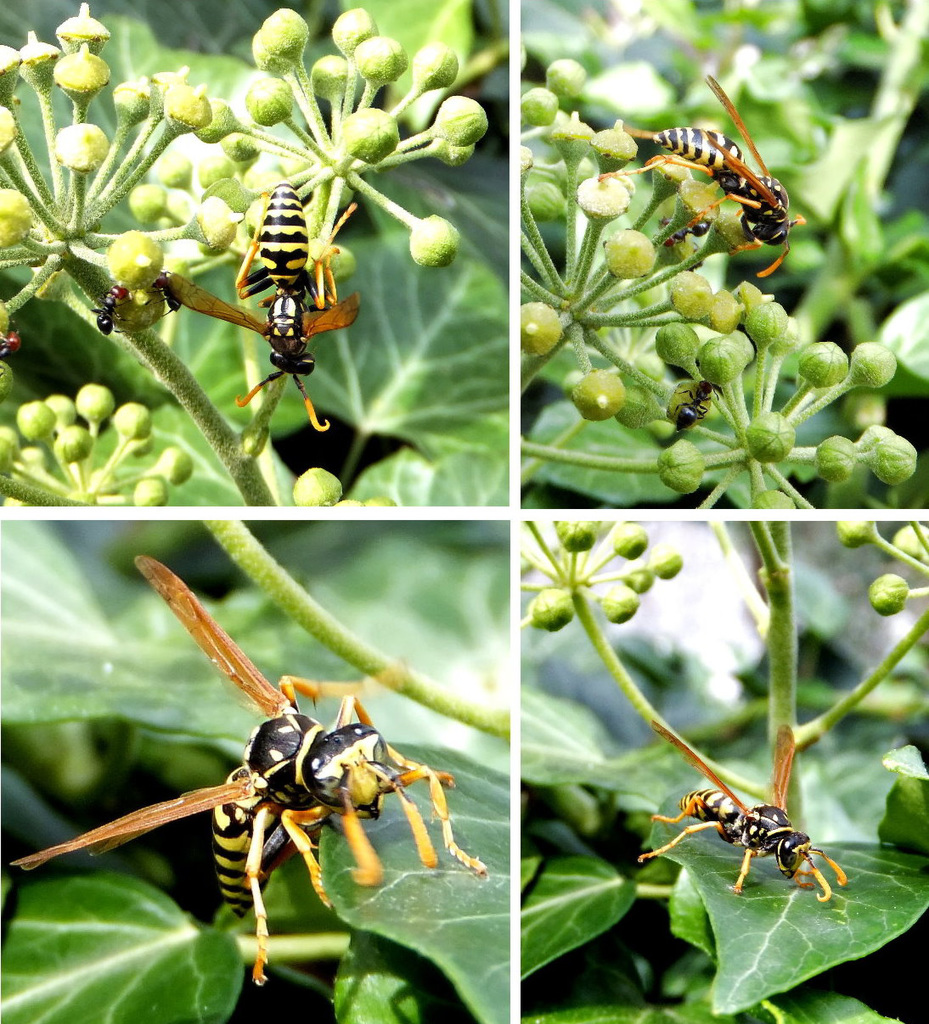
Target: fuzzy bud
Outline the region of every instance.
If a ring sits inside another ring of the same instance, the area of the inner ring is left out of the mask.
[[[27,441],[34,442],[44,440],[50,440],[56,425],[56,417],[54,411],[42,401],[33,401],[21,405],[17,412],[16,421],[20,433]]]
[[[61,51],[55,46],[39,42],[34,31],[29,31],[27,37],[27,44],[19,50],[20,62],[18,68],[20,76],[37,92],[46,92],[51,89],[53,82],[53,71],[55,62],[61,57]]]
[[[19,192],[13,189],[0,189],[0,249],[6,248],[16,245],[28,237],[33,222],[31,209],[27,198]]]
[[[168,489],[166,481],[159,476],[145,477],[136,484],[133,494],[133,504],[137,507],[157,507],[166,505],[168,500]]]
[[[651,549],[648,562],[648,568],[659,579],[668,580],[674,578],[683,568],[683,557],[678,549],[667,543],[658,543]]]
[[[425,44],[414,56],[412,63],[412,79],[414,88],[421,93],[439,89],[450,89],[458,78],[459,64],[457,56],[453,50],[444,43],[436,41]]]
[[[458,146],[474,145],[485,135],[488,125],[487,116],[480,104],[470,98],[459,96],[452,96],[445,100],[440,106],[435,119],[435,129],[437,134],[452,144]]]
[[[546,70],[546,87],[558,96],[573,97],[580,95],[586,81],[586,72],[582,65],[574,60],[565,58],[553,61]]]
[[[882,616],[891,616],[897,614],[903,610],[909,595],[909,587],[905,579],[896,574],[886,574],[879,577],[870,585],[868,593],[870,602],[875,611]]]
[[[225,251],[235,242],[238,224],[243,220],[242,214],[233,213],[225,202],[217,196],[209,196],[201,205],[197,214],[197,221],[203,235],[205,244],[213,251]]]
[[[550,632],[556,632],[568,624],[574,618],[574,608],[570,593],[560,588],[545,588],[530,603],[528,612],[531,623],[534,627],[546,630]]]
[[[627,229],[614,233],[604,244],[604,255],[607,268],[611,275],[619,279],[632,279],[646,276],[653,269],[655,258],[655,249],[650,239],[641,232],[631,229]]]
[[[146,119],[151,109],[151,92],[147,78],[137,82],[126,82],[116,85],[113,90],[113,101],[120,122],[131,126],[140,123]]]
[[[359,43],[354,53],[357,69],[364,79],[376,86],[380,86],[394,82],[406,71],[409,65],[409,58],[398,40],[383,36],[372,36]]]
[[[848,373],[849,361],[844,351],[833,342],[813,342],[801,352],[799,359],[799,374],[815,388],[830,388],[844,381]]]
[[[776,489],[769,489],[756,494],[752,503],[752,508],[761,510],[794,509],[796,506],[789,496]]]
[[[751,422],[746,433],[747,447],[751,456],[761,462],[768,463],[779,462],[787,458],[794,446],[795,440],[795,429],[781,413],[770,411],[762,413]]]
[[[340,15],[333,25],[332,36],[334,43],[345,56],[351,58],[360,43],[377,34],[377,27],[372,17],[362,8],[355,8]]]
[[[269,77],[253,82],[246,95],[245,103],[248,113],[257,124],[264,126],[272,126],[286,120],[291,116],[293,105],[293,94],[289,85],[280,79]]]
[[[352,156],[362,160],[371,165],[376,164],[394,152],[399,142],[399,130],[396,119],[386,112],[377,108],[368,108],[351,113],[345,120],[343,127],[343,140],[346,151]]]
[[[589,219],[608,221],[620,216],[627,211],[631,200],[630,194],[625,184],[617,178],[604,178],[592,177],[579,183],[576,195],[578,206]]]
[[[529,90],[521,96],[521,114],[523,122],[528,125],[536,127],[546,127],[554,122],[559,107],[558,98],[554,93],[547,89],[537,87]]]
[[[875,543],[879,538],[875,522],[864,520],[857,520],[853,521],[838,521],[837,526],[837,535],[841,544],[848,548],[857,548],[869,544]]]
[[[450,265],[457,256],[460,238],[459,233],[452,224],[440,217],[433,215],[418,222],[411,232],[410,239],[410,252],[414,262],[422,266],[441,267]]]
[[[253,38],[252,49],[256,66],[261,70],[276,74],[282,74],[293,70],[302,60],[309,33],[309,29],[305,20],[294,10],[282,8],[267,18]]]
[[[735,381],[754,358],[754,349],[744,334],[736,332],[732,334],[710,338],[700,347],[698,359],[700,370],[705,379],[716,385],[722,385]]]
[[[554,525],[557,537],[563,548],[568,552],[575,553],[590,550],[596,541],[597,537],[598,523],[593,521],[570,520],[572,521],[556,521]]]
[[[612,418],[622,407],[625,400],[625,387],[621,379],[613,372],[603,369],[595,369],[586,374],[571,392],[571,398],[580,415],[587,420],[598,421]]]
[[[756,345],[759,351],[765,349],[786,334],[788,327],[788,315],[780,303],[772,302],[758,305],[749,311],[745,318],[745,329]]]
[[[713,330],[723,334],[729,334],[737,328],[742,318],[743,312],[742,307],[731,293],[727,291],[720,291],[713,296],[708,322],[708,326]]]
[[[109,153],[110,143],[103,131],[97,125],[86,123],[78,123],[61,129],[56,137],[55,144],[55,156],[60,164],[77,173],[88,173],[99,168]]]
[[[147,235],[139,231],[130,231],[121,235],[112,242],[107,254],[107,262],[112,277],[121,285],[131,290],[149,288],[161,271],[163,264],[163,254],[157,243]]]
[[[549,305],[539,302],[522,304],[520,312],[521,330],[521,350],[532,355],[545,355],[561,340],[563,332],[561,321],[556,310]]]
[[[105,61],[91,53],[86,43],[79,52],[66,55],[59,60],[54,69],[54,82],[74,101],[85,101],[92,97],[108,84],[110,77],[110,70]]]
[[[656,335],[655,343],[657,355],[666,363],[688,370],[694,366],[700,347],[700,340],[694,329],[688,325],[679,323],[672,323],[659,328]]]
[[[323,98],[334,104],[341,101],[348,78],[348,63],[343,57],[333,54],[321,57],[313,66],[311,73],[311,82],[314,94]]]
[[[53,447],[56,457],[63,463],[67,465],[78,463],[83,461],[89,457],[93,450],[94,441],[90,433],[85,427],[77,425],[70,425],[63,428],[55,439]]]
[[[147,439],[150,435],[152,427],[151,416],[149,409],[139,403],[131,402],[122,405],[115,412],[111,423],[120,436],[127,439],[139,441]]]
[[[129,206],[133,215],[140,224],[156,224],[160,218],[164,217],[167,211],[167,194],[164,188],[155,184],[144,184],[135,187],[129,195]]]
[[[659,478],[664,485],[675,492],[684,494],[691,493],[699,487],[705,470],[705,460],[699,449],[689,441],[681,439],[660,453],[658,458]]]
[[[101,385],[89,384],[82,387],[75,398],[75,407],[78,414],[91,424],[99,424],[111,416],[115,408],[115,399],[110,389]]]
[[[877,388],[882,387],[892,379],[896,370],[896,359],[892,351],[882,344],[874,342],[865,342],[852,349],[848,380],[850,385]]]
[[[700,320],[708,315],[712,306],[713,292],[709,282],[701,276],[693,272],[684,271],[675,277],[670,288],[670,298],[674,309],[687,319],[694,320]]]
[[[193,88],[185,83],[176,82],[166,88],[164,96],[164,107],[166,118],[178,130],[182,132],[203,130],[212,123],[212,110],[204,85]]]
[[[81,3],[78,16],[66,19],[57,29],[56,34],[65,52],[71,54],[85,45],[92,54],[98,54],[110,37],[110,33],[103,24],[89,16],[89,4]]]
[[[296,480],[293,490],[294,504],[299,507],[309,507],[332,506],[342,498],[342,486],[337,477],[327,471],[320,468],[314,468],[305,472]]]
[[[640,524],[632,522],[623,522],[616,525],[612,531],[611,538],[613,549],[616,554],[628,560],[638,559],[648,548],[648,536],[645,530]]]
[[[850,478],[857,463],[857,449],[852,441],[842,435],[836,435],[825,439],[816,447],[814,467],[821,478],[831,483],[840,483]]]
[[[621,624],[631,619],[637,611],[640,604],[639,595],[630,587],[621,584],[611,587],[601,599],[601,606],[607,620],[615,624]]]

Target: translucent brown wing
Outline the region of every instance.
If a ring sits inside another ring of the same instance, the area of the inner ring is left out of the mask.
[[[707,76],[707,83],[722,104],[733,121],[764,175],[770,178],[770,174],[753,141],[743,121],[729,98],[717,81],[711,76]],[[772,205],[779,205],[777,200],[771,192],[743,162],[726,154],[726,162],[731,164],[733,170],[746,178],[765,200]]]
[[[77,838],[12,862],[13,866],[31,870],[62,854],[85,849],[97,855],[121,845],[167,823],[253,795],[251,781],[246,778],[238,781],[192,791],[176,798],[138,810],[88,832]]]
[[[217,667],[221,670],[265,717],[276,717],[292,706],[280,690],[271,685],[238,646],[207,612],[185,583],[163,564],[147,556],[138,556],[135,560],[136,566],[165,601],[195,641]]]
[[[196,311],[213,317],[254,331],[265,337],[267,332],[267,323],[263,323],[250,315],[247,311],[227,303],[180,275],[169,272],[167,289],[181,304]]]
[[[776,740],[772,794],[773,805],[786,811],[787,796],[795,750],[795,740],[792,728],[785,723],[779,728]]]
[[[748,813],[748,808],[719,778],[705,762],[681,740],[666,729],[657,722],[653,720],[651,724],[654,730],[678,748],[689,763],[701,773],[721,791],[732,800],[743,813]]]
[[[306,340],[317,334],[350,326],[356,319],[359,311],[360,295],[356,292],[334,305],[324,310],[312,310],[304,314],[303,325],[303,335]]]

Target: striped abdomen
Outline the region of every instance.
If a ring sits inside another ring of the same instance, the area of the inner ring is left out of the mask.
[[[270,194],[258,238],[258,254],[263,265],[249,273],[241,297],[247,297],[271,285],[302,292],[308,286],[304,267],[309,259],[307,226],[302,204],[293,186],[283,181]]]
[[[654,141],[674,154],[694,163],[716,170],[723,170],[726,166],[726,154],[730,155],[742,162],[742,154],[737,144],[722,133],[715,131],[685,127],[665,130],[653,135]]]
[[[742,812],[733,800],[721,791],[715,790],[691,791],[681,799],[680,804],[681,810],[691,816],[703,821],[718,821],[726,825],[732,825],[741,820]]]
[[[257,795],[246,799],[216,807],[213,812],[212,830],[213,834],[212,845],[216,874],[222,896],[238,916],[243,916],[252,905],[252,897],[245,873],[246,862],[253,832],[254,811],[263,796]],[[251,774],[248,768],[240,767],[229,776],[227,782],[235,782]]]

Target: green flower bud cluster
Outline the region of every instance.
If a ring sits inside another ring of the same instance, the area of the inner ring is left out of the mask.
[[[18,407],[15,427],[0,427],[0,473],[65,499],[91,504],[166,505],[172,487],[185,483],[193,473],[193,462],[189,452],[174,446],[167,447],[152,461],[153,445],[152,415],[146,406],[132,402],[117,407],[113,393],[107,387],[93,384],[83,386],[74,399],[64,395],[52,395],[43,401],[30,401]]]
[[[585,605],[588,598],[598,603],[608,621],[618,624],[628,621],[638,610],[642,596],[648,592],[656,581],[672,579],[684,567],[680,551],[668,544],[656,544],[650,547],[648,533],[639,523],[619,522],[612,526],[595,521],[555,521],[554,526],[554,544],[545,542],[545,558],[528,541],[524,549],[524,559],[528,565],[549,577],[553,585],[538,588],[527,609],[526,624],[549,631],[559,631],[572,620],[580,603]],[[615,559],[622,559],[625,564],[615,565]]]

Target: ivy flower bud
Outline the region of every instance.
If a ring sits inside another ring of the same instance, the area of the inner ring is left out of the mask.
[[[215,184],[226,179],[232,179],[236,173],[236,164],[224,153],[209,155],[199,161],[197,167],[197,177],[201,188],[205,191]]]
[[[0,104],[10,107],[14,101],[14,90],[19,78],[17,73],[21,63],[21,58],[18,50],[6,45],[0,44]]]
[[[916,470],[917,454],[915,447],[908,441],[887,428],[874,426],[865,431],[858,443],[858,448],[862,455],[862,459],[881,482],[891,486],[900,484],[911,477]]]
[[[699,487],[705,470],[705,460],[699,449],[690,441],[680,439],[659,454],[658,459],[659,478],[664,485],[675,492],[685,494],[691,493]]]
[[[447,166],[458,167],[467,162],[473,155],[475,146],[455,146],[444,140],[438,139],[432,152],[434,156]]]
[[[568,166],[576,166],[589,154],[591,141],[595,133],[591,127],[580,120],[575,112],[570,118],[560,121],[550,134],[548,139]]]
[[[761,509],[765,510],[778,509],[794,509],[796,506],[789,496],[781,491],[776,489],[769,489],[756,494],[752,503],[752,509]]]
[[[28,236],[33,223],[32,212],[26,197],[14,189],[0,189],[0,249],[6,248],[16,245]]]
[[[74,423],[76,418],[76,411],[75,404],[69,396],[61,394],[51,394],[44,399],[45,404],[49,406],[55,414],[56,418],[56,428],[61,429]]]
[[[581,521],[556,521],[554,525],[557,537],[563,548],[568,552],[575,553],[590,550],[596,541],[597,537],[598,523],[594,521]]]
[[[813,342],[801,352],[799,359],[799,374],[815,388],[830,388],[844,381],[848,373],[849,361],[844,351],[833,342]]]
[[[754,356],[754,351],[748,339],[738,331],[731,334],[710,338],[701,345],[699,352],[699,368],[705,379],[714,384],[723,385],[734,381],[750,363]]]
[[[151,434],[152,425],[150,409],[138,403],[130,402],[122,405],[115,412],[111,423],[120,436],[126,439],[140,441],[147,439]]]
[[[78,425],[69,425],[60,431],[54,442],[53,449],[58,460],[67,465],[78,463],[88,458],[93,450],[93,439],[90,433],[85,427]]]
[[[169,446],[162,453],[153,469],[153,474],[164,478],[171,485],[178,486],[186,482],[192,476],[194,467],[192,458],[188,452],[176,446]]]
[[[529,172],[533,169],[534,157],[531,149],[524,146],[520,146],[519,151],[519,162],[521,182],[524,181]]]
[[[90,16],[88,3],[81,3],[78,16],[66,19],[56,30],[56,35],[66,53],[73,53],[83,45],[88,47],[91,53],[98,54],[110,37],[110,33],[103,24]]]
[[[365,40],[377,34],[377,27],[373,19],[364,8],[355,8],[340,15],[333,24],[332,35],[334,43],[345,56],[351,58],[359,44]]]
[[[587,75],[585,70],[581,64],[574,60],[565,58],[553,61],[546,70],[546,87],[558,96],[569,97],[575,97],[579,95],[585,84]]]
[[[105,134],[98,126],[88,123],[78,123],[61,129],[56,137],[55,144],[55,156],[60,164],[77,173],[88,173],[97,169],[108,155],[110,144]]]
[[[631,571],[625,574],[624,579],[625,583],[635,592],[639,594],[644,594],[652,587],[655,578],[653,573],[646,568],[640,568]]]
[[[422,266],[441,267],[450,265],[457,256],[460,240],[459,232],[452,224],[440,217],[433,215],[418,222],[412,230],[410,237],[410,252],[414,262]]]
[[[566,199],[561,189],[554,182],[544,181],[529,186],[526,190],[526,199],[532,214],[537,222],[551,222],[561,219],[564,215],[566,207]]]
[[[879,577],[870,585],[868,593],[870,602],[875,611],[882,616],[892,616],[903,610],[909,595],[909,587],[905,579],[896,574],[886,574]]]
[[[55,83],[74,101],[85,101],[98,93],[110,81],[110,70],[105,61],[90,52],[87,44],[83,44],[79,52],[69,54],[61,58],[55,66],[53,76]]]
[[[345,120],[343,126],[343,141],[345,149],[350,155],[362,160],[370,165],[376,164],[394,152],[399,142],[399,131],[396,119],[386,112],[377,108],[367,108],[352,113]]]
[[[857,548],[869,544],[874,543],[878,540],[878,536],[875,521],[857,520],[859,521],[837,521],[837,535],[841,544],[848,548]]]
[[[574,618],[574,608],[570,593],[560,588],[545,588],[530,603],[528,612],[531,623],[534,627],[546,630],[550,632],[556,632],[568,624]]]
[[[729,334],[737,328],[742,318],[743,311],[741,306],[730,292],[723,290],[714,295],[711,305],[708,322],[708,326],[713,330],[723,334]]]
[[[280,79],[269,77],[253,82],[246,95],[245,104],[249,114],[256,123],[263,126],[272,126],[285,120],[291,116],[293,105],[293,93],[289,85]]]
[[[763,463],[779,462],[787,458],[794,446],[795,440],[795,429],[781,413],[770,411],[761,414],[750,423],[746,433],[747,448],[752,457]]]
[[[201,205],[197,214],[197,221],[206,244],[211,251],[224,251],[234,243],[238,225],[243,220],[243,215],[234,213],[222,199],[215,195],[207,198]]]
[[[605,420],[614,416],[622,407],[625,401],[625,387],[621,379],[613,372],[603,369],[595,369],[586,374],[572,390],[571,398],[580,415],[585,419],[593,421]]]
[[[629,560],[638,559],[648,548],[648,535],[645,530],[640,524],[632,522],[623,522],[618,524],[612,529],[611,540],[614,552],[619,556]]]
[[[521,114],[523,122],[533,127],[546,127],[553,123],[559,108],[558,98],[552,91],[540,87],[536,87],[529,90],[521,96]]]
[[[905,554],[914,559],[925,562],[927,558],[927,553],[920,540],[919,536],[912,526],[908,525],[895,532],[892,541],[893,545]]]
[[[611,587],[601,599],[601,606],[607,620],[615,624],[621,624],[631,619],[638,610],[640,603],[639,595],[630,587],[621,584]]]
[[[683,568],[683,556],[673,545],[666,543],[658,543],[651,549],[648,562],[648,568],[659,579],[668,580],[674,578]]]
[[[686,369],[694,367],[701,342],[693,328],[686,324],[672,323],[659,328],[656,334],[655,345],[658,356],[666,363]]]
[[[234,162],[241,165],[249,165],[255,162],[258,158],[260,151],[254,141],[246,135],[235,131],[223,137],[220,144],[223,152]]]
[[[651,393],[644,388],[634,384],[628,384],[626,388],[626,402],[616,415],[617,422],[630,429],[640,429],[658,418],[663,417],[664,413]]]
[[[709,281],[694,272],[685,271],[678,274],[674,279],[670,288],[670,298],[674,309],[687,319],[694,320],[700,320],[708,315],[712,305],[713,293]]]
[[[42,401],[33,401],[21,405],[17,412],[16,421],[20,433],[27,441],[34,442],[48,439],[50,440],[56,425],[56,417],[54,411]]]
[[[409,58],[398,40],[383,36],[371,36],[360,43],[356,48],[354,58],[359,72],[365,80],[376,86],[380,86],[394,82],[406,71],[409,65]]]
[[[75,398],[75,406],[77,413],[92,425],[98,425],[111,416],[115,408],[115,400],[112,392],[105,386],[94,384],[87,384],[80,389]]]
[[[133,504],[137,507],[154,507],[166,505],[168,500],[168,489],[167,484],[163,478],[156,476],[143,478],[136,484],[133,494]]]
[[[607,268],[611,275],[619,279],[631,279],[645,276],[653,269],[655,258],[655,249],[650,239],[641,232],[631,229],[627,229],[614,233],[604,244],[604,255]]]
[[[596,132],[590,140],[590,144],[596,155],[599,169],[603,173],[615,171],[620,169],[636,156],[638,147],[633,137],[623,130],[616,128]]]
[[[112,277],[120,284],[131,290],[149,288],[163,268],[163,254],[157,243],[147,235],[139,231],[129,231],[116,238],[111,245],[107,254],[107,263]]]
[[[814,464],[817,472],[820,477],[830,483],[838,483],[843,482],[851,477],[858,460],[857,450],[852,440],[840,435],[836,435],[825,439],[817,446],[814,459]]]
[[[167,87],[164,96],[164,106],[166,118],[177,129],[182,132],[201,130],[209,126],[212,120],[212,109],[206,93],[206,86],[202,85],[194,88],[184,83],[177,82]]]
[[[549,305],[539,302],[522,304],[520,311],[521,341],[521,350],[531,355],[546,355],[560,340],[563,333],[563,327],[557,311]]]
[[[458,76],[459,64],[457,56],[453,50],[444,43],[436,41],[425,44],[414,56],[412,63],[412,78],[414,89],[421,93],[439,89],[447,89],[453,86]]]
[[[14,381],[13,371],[9,364],[4,360],[0,360],[0,405],[6,400],[12,389]],[[0,472],[4,471],[0,466]],[[0,441],[0,446],[2,446],[2,441]]]
[[[19,53],[21,61],[19,68],[19,74],[36,92],[47,92],[53,84],[53,69],[55,63],[61,55],[61,51],[55,46],[39,42],[34,31],[28,31],[27,44],[20,49]]]
[[[743,281],[734,289],[733,293],[746,312],[765,301],[765,294],[755,285],[747,281]]]
[[[311,73],[311,81],[313,92],[333,104],[340,102],[345,90],[348,77],[348,63],[343,57],[333,54],[324,56],[314,63]]]
[[[131,126],[142,122],[149,114],[151,107],[151,96],[150,87],[147,79],[143,79],[138,82],[125,82],[117,84],[113,90],[113,100],[119,121],[124,124]]]
[[[745,329],[756,345],[759,351],[763,350],[780,338],[788,331],[788,315],[780,303],[772,302],[755,306],[745,317]]]
[[[164,188],[155,184],[144,184],[135,187],[129,195],[129,207],[136,220],[143,224],[154,224],[167,213],[167,195]]]
[[[282,8],[267,18],[253,38],[252,49],[254,59],[258,69],[277,74],[281,74],[289,71],[302,62],[303,56],[309,33],[309,28],[305,20],[294,10]]]
[[[579,183],[576,195],[578,205],[588,219],[609,221],[625,213],[629,206],[631,199],[630,193],[624,183],[616,178],[605,178],[591,177]]]
[[[875,342],[865,342],[852,349],[848,379],[850,386],[861,386],[873,388],[884,387],[893,377],[896,370],[896,357],[885,345]]]
[[[295,505],[302,507],[310,507],[333,506],[342,498],[342,485],[338,478],[324,469],[318,468],[312,468],[301,475],[294,484],[293,495]]]
[[[193,164],[189,157],[181,153],[170,150],[157,160],[155,168],[158,177],[162,184],[168,188],[186,190],[191,186],[193,171]]]
[[[211,98],[209,101],[211,120],[205,127],[198,129],[193,133],[199,140],[208,144],[222,142],[229,136],[240,129],[241,124],[226,102],[220,99]]]
[[[444,100],[437,112],[435,120],[435,129],[437,134],[453,145],[464,146],[476,144],[486,133],[488,126],[487,115],[479,103],[467,97],[453,96]]]

